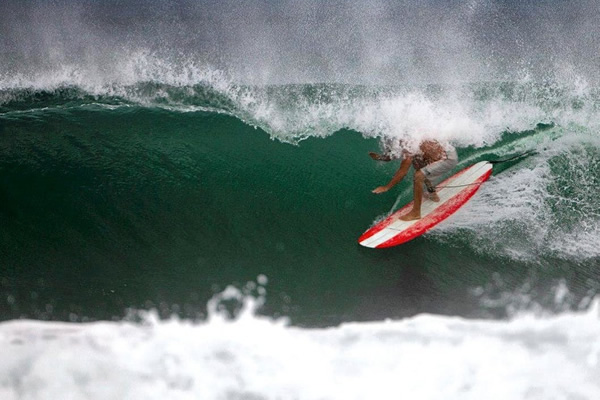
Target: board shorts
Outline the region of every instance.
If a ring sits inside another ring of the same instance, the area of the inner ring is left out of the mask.
[[[452,170],[457,165],[458,161],[458,157],[455,148],[451,148],[446,151],[446,158],[432,163],[427,165],[421,169],[427,179],[434,184],[439,183],[444,174]]]

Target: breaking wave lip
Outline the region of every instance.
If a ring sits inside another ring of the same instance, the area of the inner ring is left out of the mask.
[[[249,124],[263,129],[273,137],[284,142],[296,143],[310,137],[325,137],[342,129],[356,130],[366,137],[399,136],[411,143],[431,136],[443,141],[450,141],[460,146],[482,146],[497,142],[501,133],[507,131],[517,132],[530,129],[540,122],[551,122],[548,112],[539,103],[508,100],[499,95],[483,97],[468,87],[459,90],[434,87],[408,88],[371,87],[342,85],[293,85],[270,87],[252,87],[235,85],[230,82],[213,81],[213,76],[206,79],[181,83],[173,82],[140,81],[130,85],[116,84],[91,88],[83,86],[42,86],[38,88],[4,89],[0,94],[1,106],[9,111],[23,109],[47,101],[52,106],[71,105],[75,106],[93,103],[104,103],[110,105],[133,105],[145,107],[157,107],[179,112],[202,111],[230,114]]]
[[[540,122],[561,124],[576,123],[591,126],[595,124],[600,95],[596,89],[578,81],[574,84],[544,83],[529,81],[475,83],[458,85],[378,86],[340,84],[335,83],[252,86],[237,83],[232,74],[190,58],[173,60],[145,50],[139,50],[123,56],[106,70],[99,69],[94,65],[61,65],[56,69],[27,75],[23,73],[0,77],[0,107],[21,95],[36,97],[39,93],[58,93],[67,99],[81,97],[90,101],[126,103],[149,107],[164,107],[174,111],[194,111],[225,112],[265,131],[273,138],[293,144],[310,137],[326,137],[342,129],[356,130],[366,137],[398,136],[412,143],[430,136],[462,146],[485,146],[495,143],[505,131],[519,132],[530,129]]]
[[[209,316],[205,322],[194,323],[177,319],[159,320],[155,312],[146,312],[138,322],[55,323],[23,320],[0,323],[0,342],[4,351],[0,366],[0,393],[5,400],[61,398],[67,392],[72,399],[192,399],[289,398],[312,399],[396,399],[404,396],[417,399],[512,398],[597,398],[600,394],[597,376],[600,371],[600,298],[593,301],[588,310],[541,317],[525,313],[508,320],[477,320],[424,314],[398,321],[354,322],[324,329],[290,327],[285,319],[274,319],[255,314],[262,298],[244,295],[240,290],[229,287],[209,302]],[[238,312],[232,318],[224,301],[238,301]]]

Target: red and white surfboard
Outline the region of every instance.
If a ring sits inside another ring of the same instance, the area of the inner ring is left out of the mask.
[[[492,170],[492,164],[486,161],[482,161],[460,171],[440,184],[437,192],[440,199],[438,203],[424,198],[421,209],[421,220],[403,221],[398,218],[411,211],[413,202],[411,202],[382,221],[367,230],[359,239],[359,243],[365,247],[380,248],[395,246],[411,240],[421,235],[454,213],[472,197],[484,181],[490,177]]]

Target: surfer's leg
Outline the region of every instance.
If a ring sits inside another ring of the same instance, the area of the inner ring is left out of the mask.
[[[458,164],[458,160],[455,149],[447,153],[448,157],[445,159],[437,161],[426,166],[421,169],[425,177],[424,181],[429,193],[429,198],[433,201],[438,201],[440,200],[435,188],[434,184],[437,184],[445,174],[452,170]]]
[[[421,218],[420,211],[421,213],[421,207],[423,192],[423,184],[425,177],[422,171],[418,170],[419,171],[415,171],[414,178],[414,188],[413,186],[414,194],[414,201],[412,210],[407,214],[401,217],[400,219],[406,221],[415,220]]]
[[[427,178],[424,178],[424,185],[427,190],[426,193],[424,189],[424,196],[429,199],[435,202],[439,202],[440,199],[436,191],[436,189],[432,182]]]

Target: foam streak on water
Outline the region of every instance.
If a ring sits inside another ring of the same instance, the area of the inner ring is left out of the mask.
[[[598,233],[600,221],[600,210],[593,188],[597,186],[599,167],[597,156],[600,145],[597,138],[590,132],[578,132],[572,129],[562,129],[564,137],[539,143],[529,142],[526,146],[538,148],[539,153],[523,162],[518,166],[494,177],[484,185],[472,201],[440,227],[436,233],[442,235],[464,229],[472,231],[474,235],[471,241],[484,251],[498,251],[516,258],[534,259],[551,253],[558,256],[575,260],[585,260],[600,256],[600,237]]]
[[[29,399],[233,399],[445,399],[596,399],[600,394],[600,311],[598,300],[585,312],[542,318],[524,315],[508,321],[468,320],[456,317],[421,315],[404,320],[346,324],[328,329],[306,329],[288,326],[284,321],[257,316],[252,308],[256,306],[232,287],[212,300],[210,318],[204,324],[177,320],[160,321],[150,312],[141,324],[128,322],[101,322],[85,324],[50,323],[23,320],[0,323],[0,345],[4,352],[0,364],[0,397],[4,400]],[[236,319],[219,314],[218,303],[228,298],[241,299],[246,303]]]

